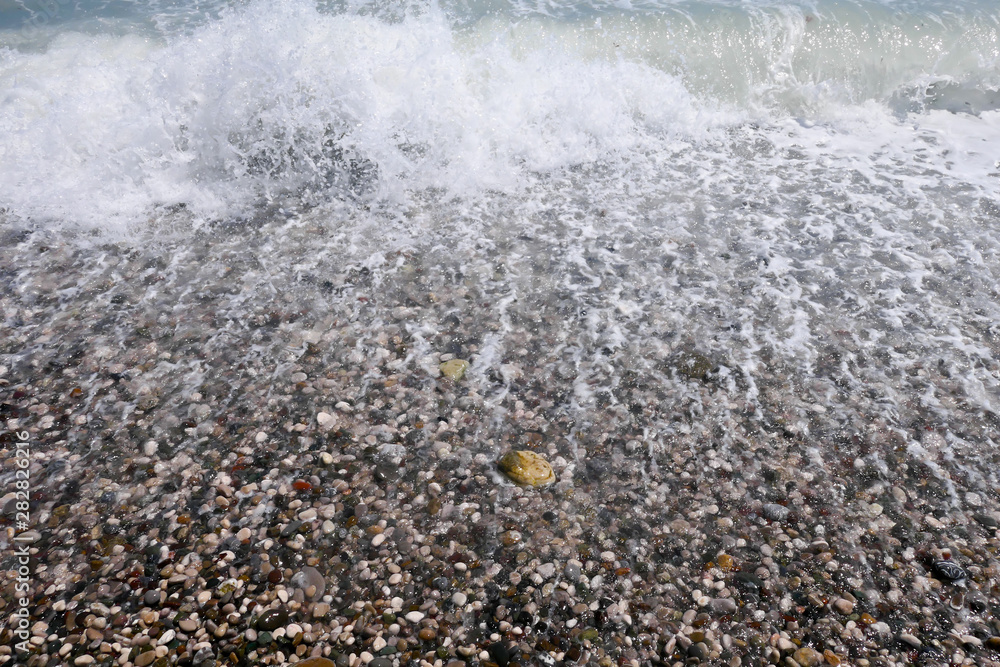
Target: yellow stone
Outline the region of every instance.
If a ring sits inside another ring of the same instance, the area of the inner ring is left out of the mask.
[[[464,375],[469,366],[469,362],[461,359],[452,359],[441,364],[440,369],[441,373],[455,382],[459,381]]]
[[[735,563],[733,557],[727,554],[723,554],[718,557],[718,564],[719,568],[726,572],[731,572],[735,567]]]
[[[499,461],[498,465],[501,470],[516,483],[525,486],[542,486],[555,481],[555,476],[551,466],[543,457],[534,452],[526,450],[517,450],[506,453]]]
[[[793,657],[796,662],[803,667],[815,667],[822,664],[824,661],[824,656],[817,651],[809,647],[804,647],[795,651]]]

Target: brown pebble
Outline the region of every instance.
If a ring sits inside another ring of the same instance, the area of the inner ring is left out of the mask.
[[[139,654],[133,661],[133,664],[137,667],[145,667],[151,664],[156,660],[156,652],[151,650]]]
[[[336,667],[335,663],[327,658],[319,657],[313,657],[296,663],[297,667]]]
[[[425,627],[419,631],[418,636],[421,640],[426,641],[433,641],[437,636],[437,632],[433,628]]]

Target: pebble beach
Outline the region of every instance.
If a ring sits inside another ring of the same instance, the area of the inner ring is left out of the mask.
[[[1000,667],[1000,9],[989,0],[0,0],[0,667]]]
[[[725,360],[683,336],[647,338],[648,346],[599,352],[601,368],[587,367],[595,397],[584,408],[570,352],[595,347],[588,335],[543,302],[515,305],[493,257],[457,258],[433,250],[385,257],[380,268],[309,259],[304,250],[328,228],[274,221],[257,229],[215,229],[192,244],[152,238],[145,244],[66,238],[8,227],[0,247],[3,281],[0,372],[4,475],[12,479],[19,431],[30,442],[30,549],[28,653],[15,650],[14,623],[4,621],[0,663],[32,665],[335,665],[339,666],[688,665],[1000,665],[1000,521],[995,490],[967,472],[972,457],[980,470],[997,469],[996,449],[948,446],[958,432],[966,443],[987,442],[994,425],[960,406],[948,426],[916,420],[905,427],[862,393],[846,392],[824,403],[793,369],[760,369],[756,399],[725,375]],[[551,465],[555,480],[537,487],[515,485],[496,465],[504,452],[532,451]],[[14,494],[4,496],[3,616],[15,611]]]

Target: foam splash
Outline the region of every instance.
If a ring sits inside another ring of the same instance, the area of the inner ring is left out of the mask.
[[[46,38],[43,50],[9,49],[0,53],[1,198],[9,214],[40,222],[118,231],[168,218],[195,222],[251,217],[277,206],[288,208],[347,198],[410,206],[430,189],[473,198],[491,189],[519,195],[555,171],[585,165],[634,165],[633,155],[669,156],[679,140],[694,150],[707,150],[730,129],[746,122],[772,123],[790,115],[825,124],[851,114],[891,109],[898,114],[941,107],[987,114],[996,105],[998,18],[978,10],[962,14],[893,14],[882,4],[840,3],[822,14],[794,4],[734,5],[667,4],[658,11],[593,7],[566,19],[557,11],[510,6],[318,7],[304,0],[291,0],[231,10],[193,6],[202,26],[188,14],[183,26],[133,27],[120,34],[61,29]]]

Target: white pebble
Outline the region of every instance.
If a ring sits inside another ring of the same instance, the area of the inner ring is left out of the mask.
[[[417,611],[412,611],[403,616],[407,621],[414,624],[419,623],[423,619],[425,615],[421,612]]]

